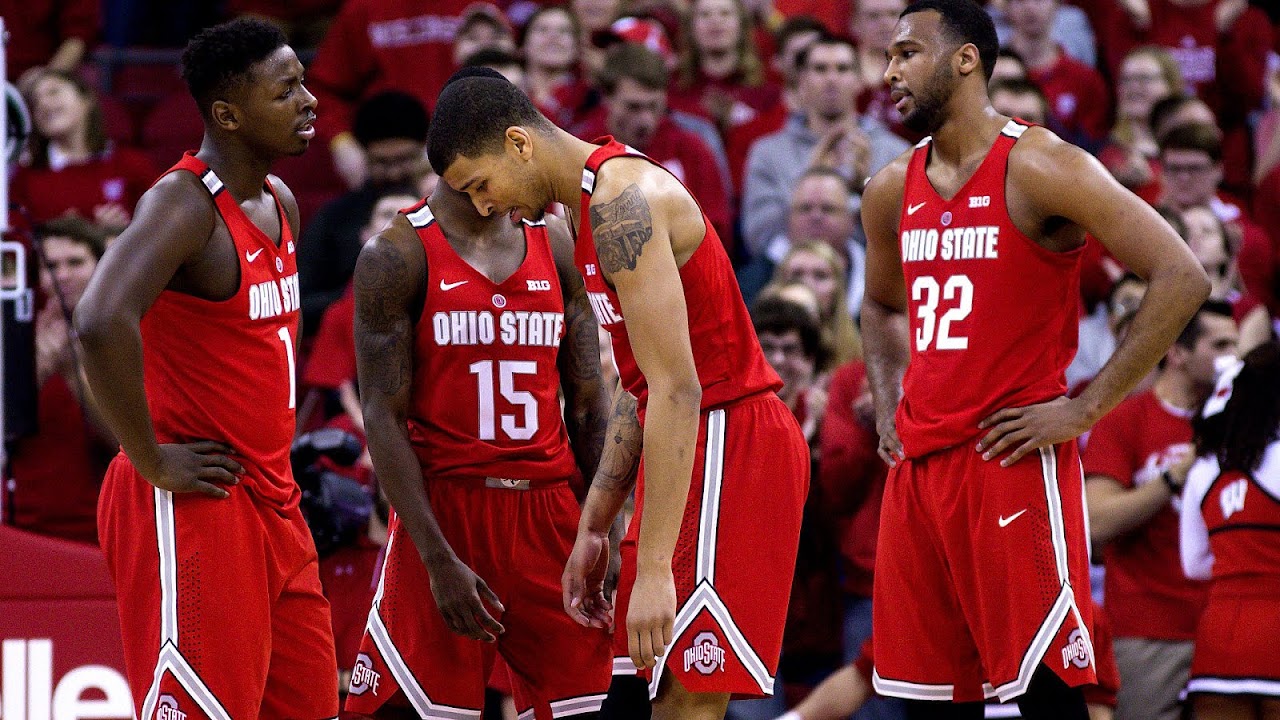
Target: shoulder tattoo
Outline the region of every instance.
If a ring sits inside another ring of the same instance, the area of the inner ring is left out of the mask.
[[[631,184],[613,201],[590,206],[591,228],[599,259],[605,270],[611,273],[623,270],[634,270],[645,245],[654,235],[650,207],[636,184]]]

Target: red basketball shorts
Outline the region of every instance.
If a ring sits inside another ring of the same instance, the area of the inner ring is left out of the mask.
[[[1187,692],[1231,695],[1257,695],[1280,698],[1280,664],[1277,660],[1277,649],[1280,645],[1280,577],[1254,576],[1232,580],[1230,589],[1220,587],[1222,580],[1215,580],[1198,628]]]
[[[809,449],[790,410],[771,392],[702,414],[690,490],[673,559],[677,604],[673,641],[658,665],[690,692],[723,693],[757,697],[773,694],[810,470]],[[636,510],[622,547],[622,573],[615,607],[614,674],[637,674],[629,655],[625,615],[636,576],[636,546],[644,503],[644,468],[642,463],[638,484]],[[647,671],[651,697],[656,697],[660,675]]]
[[[322,594],[316,550],[307,526],[297,506],[284,510],[259,501],[245,483],[232,488],[228,499],[162,491],[146,482],[122,453],[114,459],[104,479],[98,512],[101,545],[116,586],[127,674],[138,716],[141,720],[275,718],[310,720],[335,717],[338,712],[337,668],[328,603]]]
[[[985,462],[969,443],[901,463],[889,473],[883,502],[874,587],[873,623],[876,655],[874,689],[883,695],[922,700],[979,701],[993,696],[1005,701],[1023,694],[1041,661],[1072,687],[1096,682],[1082,472],[1075,441],[1028,454],[1011,468],[1001,468],[998,459]]]
[[[488,487],[484,479],[428,479],[426,487],[435,517],[458,558],[479,575],[504,604],[505,612],[489,609],[506,629],[495,644],[469,639],[449,631],[434,601],[427,571],[412,540],[394,517],[383,572],[352,677],[345,709],[368,716],[399,693],[394,703],[409,706],[422,718],[457,720],[481,717],[485,687],[498,652],[507,664],[520,717],[548,720],[598,711],[610,684],[610,634],[604,629],[580,627],[563,609],[560,580],[576,536],[580,508],[567,482],[514,484],[518,488]]]

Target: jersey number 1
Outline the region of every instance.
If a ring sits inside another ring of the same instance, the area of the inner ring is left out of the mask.
[[[513,406],[523,407],[523,425],[517,425],[517,415],[502,414],[500,420],[503,432],[512,440],[528,440],[536,434],[538,427],[537,400],[531,392],[514,390],[514,376],[519,375],[537,375],[537,363],[532,361],[498,361],[498,389],[504,399]],[[494,360],[473,362],[469,367],[470,373],[477,376],[478,390],[479,422],[478,435],[480,440],[492,440],[496,438],[494,375]]]
[[[962,350],[968,348],[968,337],[951,335],[952,324],[966,318],[972,310],[973,296],[973,285],[966,275],[952,275],[942,287],[933,276],[918,276],[912,286],[912,299],[918,303],[917,316],[921,321],[915,335],[916,352],[927,351],[932,343],[937,350]],[[949,301],[958,301],[956,306],[946,311],[939,322],[936,316],[940,298]]]
[[[296,405],[296,363],[294,349],[294,343],[287,327],[281,327],[278,331],[278,336],[284,345],[286,355],[289,380],[289,396],[288,409],[295,409]]]

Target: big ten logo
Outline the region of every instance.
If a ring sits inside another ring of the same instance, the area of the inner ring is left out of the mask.
[[[542,280],[527,280],[527,287],[528,291],[548,291],[552,288],[549,280],[544,279]]]
[[[155,720],[187,720],[187,714],[180,709],[177,700],[171,695],[166,694],[160,696],[157,702],[157,708],[155,714]]]
[[[971,196],[969,199],[969,208],[980,208],[989,207],[991,203],[991,199],[989,195],[984,195],[982,196]]]
[[[54,682],[53,671],[53,641],[49,639],[5,639],[2,644],[0,667],[0,720],[127,720],[133,717],[133,705],[126,679],[117,669],[101,665],[84,665],[72,669]],[[170,720],[183,720],[177,716],[170,716]]]
[[[379,672],[373,669],[372,659],[366,653],[358,653],[352,670],[349,687],[349,695],[360,695],[371,691],[375,696],[378,694],[381,676]]]
[[[1077,668],[1084,669],[1090,665],[1091,657],[1089,647],[1080,628],[1075,628],[1070,633],[1066,643],[1061,652],[1064,670],[1073,665]]]
[[[691,669],[695,670],[704,675],[711,675],[717,668],[724,673],[726,656],[725,650],[721,647],[715,634],[709,631],[704,631],[694,637],[691,646],[684,651],[684,669],[686,673]]]
[[[1248,479],[1240,478],[1225,486],[1220,493],[1219,501],[1224,520],[1228,519],[1234,514],[1244,509],[1248,486]]]

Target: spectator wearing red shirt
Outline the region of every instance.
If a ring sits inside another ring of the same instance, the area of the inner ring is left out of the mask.
[[[635,148],[660,163],[688,187],[732,255],[733,225],[726,182],[713,155],[700,138],[676,125],[667,114],[668,75],[662,56],[640,45],[623,43],[610,47],[598,80],[603,94],[603,108],[578,129],[578,135],[587,141],[606,134]]]
[[[781,88],[766,81],[763,64],[754,45],[752,19],[742,0],[695,0],[690,7],[684,24],[684,35],[675,88],[670,93],[670,105],[676,109],[705,116],[713,120],[723,133],[736,126],[747,123],[781,101]]]
[[[42,67],[70,74],[77,70],[90,46],[97,38],[100,28],[100,3],[96,0],[0,0],[0,17],[4,18],[6,34],[5,46],[7,79],[14,81],[25,91],[33,77],[27,71]]]
[[[1094,426],[1083,456],[1092,543],[1103,547],[1106,572],[1104,608],[1115,635],[1115,655],[1122,679],[1116,716],[1138,720],[1177,720],[1182,712],[1178,697],[1188,677],[1197,621],[1206,596],[1204,584],[1188,580],[1183,574],[1178,551],[1180,487],[1194,458],[1190,417],[1214,388],[1216,362],[1223,357],[1234,358],[1238,333],[1228,305],[1207,300],[1168,352],[1151,390],[1130,396]]]
[[[1243,281],[1248,291],[1264,303],[1273,318],[1280,318],[1280,162],[1274,162],[1261,177],[1254,195],[1254,209],[1258,222],[1265,231],[1270,241],[1267,245],[1242,248],[1238,258]],[[1280,158],[1280,132],[1274,132],[1271,138],[1268,149],[1272,158]]]
[[[1227,186],[1237,192],[1246,191],[1250,184],[1248,114],[1261,106],[1265,89],[1266,58],[1273,42],[1273,26],[1264,12],[1242,0],[1127,0],[1121,4],[1125,10],[1112,10],[1113,18],[1100,30],[1111,34],[1107,43],[1108,67],[1117,68],[1125,53],[1136,45],[1155,44],[1168,48],[1178,63],[1188,90],[1202,97],[1213,110],[1224,135]]]
[[[1180,68],[1167,49],[1157,46],[1144,46],[1131,51],[1122,62],[1116,82],[1116,122],[1106,144],[1099,154],[1099,159],[1123,185],[1150,203],[1157,203],[1161,192],[1158,160],[1159,146],[1151,121],[1152,111],[1157,102],[1182,92],[1183,84]]]
[[[525,92],[544,115],[563,129],[570,127],[579,119],[587,101],[589,88],[582,79],[579,70],[580,46],[580,33],[577,20],[569,9],[558,6],[546,6],[536,11],[529,19],[522,34],[521,45],[525,59]]]
[[[317,98],[321,119],[315,124],[320,137],[329,142],[336,170],[349,187],[356,188],[364,181],[366,173],[363,151],[350,132],[356,107],[366,98],[386,90],[398,90],[416,96],[430,112],[446,80],[456,70],[452,60],[454,37],[472,0],[346,0],[308,68],[307,87]]]
[[[1096,148],[1106,136],[1111,124],[1110,92],[1100,73],[1088,65],[1067,55],[1052,37],[1052,22],[1059,5],[1058,0],[1008,0],[1006,8],[1013,32],[1008,45],[1021,56],[1028,70],[1029,79],[1044,92],[1050,107],[1051,127],[1066,139],[1088,148]]]
[[[885,51],[891,43],[894,29],[901,11],[906,7],[906,0],[859,0],[850,29],[857,45],[859,71],[861,78],[861,88],[857,102],[858,111],[879,121],[895,133],[912,143],[919,141],[924,135],[907,129],[902,123],[902,117],[891,98],[891,92],[883,77],[887,64]]]
[[[828,503],[818,485],[811,485],[806,504],[778,675],[787,700],[794,703],[842,663],[842,645],[839,631],[841,610],[836,569],[837,551],[826,508]],[[820,467],[818,437],[824,418],[828,395],[816,371],[822,361],[822,347],[817,319],[806,307],[780,296],[764,297],[752,307],[752,319],[764,356],[784,383],[778,397],[789,407],[804,430],[816,467]]]
[[[116,446],[113,437],[101,422],[82,380],[69,320],[104,250],[103,232],[81,217],[64,217],[38,227],[35,235],[41,242],[41,282],[45,301],[36,318],[38,428],[35,434],[18,439],[13,448],[10,471],[14,482],[11,511],[14,526],[31,531],[86,543],[97,544],[96,513],[97,498],[107,463]]]
[[[29,159],[14,176],[11,189],[13,200],[29,212],[33,221],[39,223],[73,212],[107,229],[117,231],[129,224],[136,203],[158,175],[149,158],[138,150],[114,147],[107,138],[97,97],[91,88],[76,76],[53,70],[44,72],[34,81],[28,99],[33,115],[33,132],[29,141]]]

